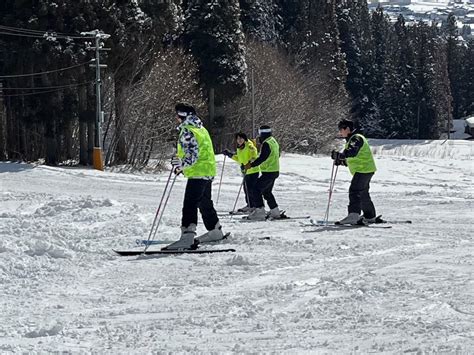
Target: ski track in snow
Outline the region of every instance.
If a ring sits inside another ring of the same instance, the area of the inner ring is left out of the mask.
[[[133,248],[136,239],[146,239],[168,174],[125,174],[76,168],[59,168],[0,162],[0,321],[0,353],[39,353],[62,351],[77,353],[224,352],[254,353],[267,352],[355,353],[474,353],[473,209],[474,205],[473,158],[474,141],[428,142],[372,141],[379,170],[372,181],[371,193],[378,212],[388,219],[412,220],[413,224],[394,224],[392,229],[359,229],[300,233],[313,227],[300,227],[300,220],[242,223],[239,216],[220,218],[225,230],[233,233],[229,239],[206,248],[236,248],[237,253],[168,256],[118,257],[111,250]],[[327,157],[285,154],[282,159],[282,173],[276,184],[275,194],[280,206],[290,216],[310,215],[320,220],[326,209],[331,163]],[[185,180],[180,176],[177,181],[157,239],[177,239]],[[224,177],[218,211],[231,210],[241,181],[238,165],[229,162]],[[330,219],[345,216],[350,176],[346,168],[340,168],[336,182]]]

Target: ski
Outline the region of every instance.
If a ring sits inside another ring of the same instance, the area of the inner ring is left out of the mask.
[[[380,215],[376,217],[376,222],[369,225],[380,224],[412,224],[412,220],[383,220]],[[312,225],[317,225],[315,226],[326,225],[332,225],[337,223],[338,222],[334,220],[330,221],[318,220],[310,219],[311,226]]]
[[[159,254],[164,255],[168,255],[191,254],[206,254],[217,253],[232,252],[236,252],[236,249],[210,249],[204,250],[200,249],[194,250],[145,250],[147,251],[141,250],[112,250],[116,253],[121,256],[128,256],[151,255]]]
[[[162,244],[170,244],[174,242],[173,240],[152,240],[140,239],[136,239],[135,242],[137,246],[157,245]]]
[[[309,216],[288,216],[286,215],[286,211],[281,211],[280,216],[280,218],[272,218],[268,213],[265,220],[266,221],[280,221],[293,220],[304,219],[308,219],[311,217]],[[242,219],[243,222],[254,222],[253,220],[249,220],[248,217],[249,216],[243,216]]]
[[[226,217],[238,215],[247,215],[250,213],[248,212],[233,211],[230,211],[226,212],[217,212],[217,215],[220,217]]]
[[[392,226],[384,225],[350,225],[338,225],[334,224],[322,225],[316,225],[310,224],[312,225],[304,225],[304,227],[314,227],[313,229],[307,230],[302,230],[303,233],[310,233],[314,232],[331,231],[341,230],[356,229],[362,228],[377,229],[388,229],[392,228]]]
[[[286,218],[281,218],[277,219],[267,218],[264,220],[251,220],[245,217],[241,219],[235,220],[238,222],[244,223],[261,222],[268,222],[289,221],[300,220],[304,219],[308,219],[311,217],[309,216],[297,216],[291,217],[287,216]]]
[[[380,228],[384,229],[388,228],[392,228],[392,226],[391,225],[369,224],[349,224],[321,223],[311,223],[311,219],[309,223],[300,223],[301,227],[317,227],[322,228],[320,227],[337,228],[357,228],[361,227]]]
[[[172,240],[144,240],[137,239],[136,242],[136,243],[138,246],[142,246],[157,245],[162,244],[170,244],[176,241]],[[222,240],[226,239],[232,234],[229,232],[225,234],[221,240],[219,240],[212,242],[212,243],[218,242]],[[211,242],[202,242],[199,244],[206,244]]]
[[[309,216],[288,216],[284,215],[279,218],[275,219],[270,217],[267,218],[268,221],[277,221],[294,220],[308,219],[311,217]]]

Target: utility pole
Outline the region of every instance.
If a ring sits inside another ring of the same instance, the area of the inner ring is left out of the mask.
[[[101,124],[103,121],[103,115],[101,99],[101,84],[100,69],[108,66],[104,64],[100,64],[100,51],[106,51],[111,49],[102,47],[101,40],[109,39],[110,35],[106,34],[99,30],[80,33],[85,36],[95,36],[95,47],[89,47],[90,50],[95,50],[95,55],[94,64],[89,65],[96,68],[96,112],[95,131],[93,157],[93,165],[95,169],[103,171],[104,170],[103,163],[103,158],[101,140]]]
[[[254,80],[254,70],[252,67],[251,74],[251,88],[252,110],[252,138],[256,138],[255,121],[255,99]]]
[[[449,140],[451,137],[451,117],[449,109],[447,111],[448,118],[447,116],[447,125],[448,129],[447,130],[447,139]]]

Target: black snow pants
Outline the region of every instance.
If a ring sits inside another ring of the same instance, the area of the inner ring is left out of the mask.
[[[213,230],[219,220],[215,211],[211,195],[212,189],[212,180],[198,179],[188,179],[185,191],[182,213],[182,226],[187,227],[191,224],[197,224],[198,220],[198,209],[199,209],[205,226],[207,230]]]
[[[279,172],[270,172],[266,173],[262,173],[258,179],[256,183],[255,190],[255,195],[254,193],[255,198],[254,207],[259,208],[264,207],[264,203],[263,199],[265,199],[270,209],[277,207],[279,207],[272,192],[274,185],[275,181],[279,176]]]
[[[258,180],[259,174],[257,173],[252,173],[254,174],[245,175],[244,180],[244,190],[246,198],[247,205],[250,207],[256,207],[255,205],[255,201],[256,185]]]
[[[376,217],[376,213],[374,205],[369,194],[370,184],[371,179],[375,173],[355,173],[352,179],[351,184],[349,190],[349,198],[348,213],[356,213],[360,214],[363,210],[364,217],[368,219]]]

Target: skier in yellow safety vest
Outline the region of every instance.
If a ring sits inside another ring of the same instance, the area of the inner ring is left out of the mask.
[[[344,165],[348,167],[353,176],[349,190],[349,196],[348,215],[337,223],[342,224],[376,223],[376,210],[369,194],[370,182],[376,170],[375,162],[370,147],[366,138],[356,129],[354,129],[354,122],[346,119],[339,122],[338,127],[340,136],[346,139],[346,143],[343,152],[338,152],[333,150],[331,156],[336,165]],[[363,210],[363,216],[359,215]]]
[[[179,240],[164,248],[166,250],[195,249],[199,242],[216,241],[223,238],[223,232],[216,212],[214,208],[211,195],[212,189],[212,182],[216,174],[216,164],[212,141],[208,132],[197,115],[194,107],[188,104],[180,103],[175,106],[177,119],[180,124],[178,128],[179,136],[177,148],[178,152],[177,157],[171,159],[175,174],[183,173],[188,180],[186,186],[182,210],[181,235]],[[198,209],[200,210],[204,224],[208,232],[195,239],[198,219]]]
[[[278,219],[282,217],[278,205],[272,192],[275,181],[279,176],[280,164],[279,166],[280,150],[278,142],[273,136],[271,126],[264,125],[259,128],[259,139],[261,146],[259,156],[252,162],[246,164],[244,168],[248,171],[253,168],[258,167],[260,168],[261,175],[258,179],[253,194],[255,197],[255,202],[254,204],[255,210],[250,213],[247,219],[256,221],[265,220],[267,216],[264,205],[264,198],[270,209],[269,218],[274,219]]]
[[[249,213],[254,210],[255,198],[253,195],[259,174],[260,170],[259,167],[252,168],[246,171],[244,167],[247,163],[253,162],[258,156],[258,151],[252,140],[248,139],[247,135],[243,132],[235,133],[235,137],[237,148],[236,152],[234,153],[226,149],[222,153],[240,164],[242,173],[244,174],[244,179],[243,184],[247,205],[237,210],[238,212]]]

